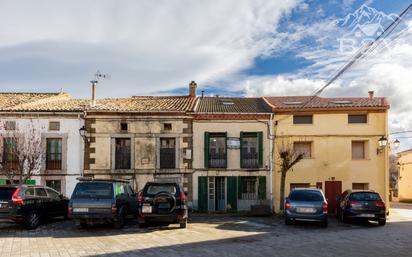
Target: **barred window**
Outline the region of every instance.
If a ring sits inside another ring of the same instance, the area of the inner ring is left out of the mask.
[[[46,141],[47,146],[46,155],[46,169],[49,170],[61,170],[62,168],[62,139],[60,138],[48,138]]]

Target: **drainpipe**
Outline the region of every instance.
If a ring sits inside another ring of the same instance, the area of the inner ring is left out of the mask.
[[[269,150],[270,154],[269,159],[269,174],[270,180],[269,178],[270,184],[269,186],[270,190],[270,208],[272,214],[274,212],[273,203],[274,199],[273,194],[273,153],[274,135],[272,134],[273,128],[273,114],[270,115],[269,128]]]

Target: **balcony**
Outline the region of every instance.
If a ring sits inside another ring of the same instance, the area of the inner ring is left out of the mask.
[[[258,153],[242,153],[241,160],[242,168],[258,168],[259,166]]]
[[[209,154],[209,160],[208,165],[209,163],[209,168],[226,168],[226,153],[219,153],[215,154]]]

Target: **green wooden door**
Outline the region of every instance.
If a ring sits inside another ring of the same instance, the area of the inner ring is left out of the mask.
[[[231,211],[236,211],[237,209],[237,177],[233,176],[228,176],[227,179],[227,204],[231,206]]]
[[[207,181],[208,181],[206,176],[201,176],[199,177],[198,178],[198,207],[199,211],[208,211],[208,185]]]

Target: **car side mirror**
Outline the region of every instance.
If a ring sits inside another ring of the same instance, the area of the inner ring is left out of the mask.
[[[64,195],[63,194],[59,194],[59,196],[62,200],[64,197]]]

